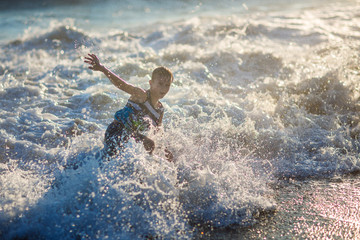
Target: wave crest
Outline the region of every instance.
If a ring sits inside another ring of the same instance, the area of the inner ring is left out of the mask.
[[[7,45],[8,48],[12,48],[16,47],[21,49],[27,51],[34,49],[57,50],[67,50],[74,49],[75,43],[77,41],[83,41],[89,37],[80,30],[75,27],[67,25],[58,25],[60,26],[50,27],[50,29],[45,31],[41,31],[37,34],[32,33],[31,36],[25,36],[21,39],[13,41]]]

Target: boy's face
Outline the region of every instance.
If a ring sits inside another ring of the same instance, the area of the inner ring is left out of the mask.
[[[152,95],[157,97],[160,99],[164,97],[168,92],[170,88],[172,81],[171,83],[171,79],[164,77],[157,77],[153,79],[152,78],[149,82],[150,86],[150,91]]]

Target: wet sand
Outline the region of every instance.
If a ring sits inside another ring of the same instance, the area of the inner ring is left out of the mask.
[[[282,183],[276,186],[276,193],[277,207],[276,211],[259,218],[259,222],[253,226],[248,228],[240,228],[210,230],[200,233],[198,237],[206,239],[360,239],[360,175],[352,176],[322,180],[313,180],[301,181],[293,180]]]

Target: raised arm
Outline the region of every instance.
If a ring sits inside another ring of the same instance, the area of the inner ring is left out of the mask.
[[[146,101],[147,95],[145,90],[139,87],[137,87],[127,82],[118,76],[107,68],[101,64],[99,58],[94,54],[88,54],[85,58],[84,62],[90,64],[89,69],[93,70],[94,71],[99,71],[104,73],[116,87],[125,92],[131,95],[132,99],[139,102],[143,102]]]

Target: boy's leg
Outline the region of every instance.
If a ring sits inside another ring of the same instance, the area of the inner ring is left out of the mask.
[[[128,138],[125,136],[123,136],[124,131],[123,126],[119,123],[115,121],[114,120],[108,127],[105,133],[105,140],[104,138],[105,146],[105,150],[108,155],[111,156],[118,154],[123,146],[124,140],[125,142]]]
[[[133,135],[135,136],[134,137],[137,142],[141,141],[143,143],[145,150],[151,154],[152,154],[153,150],[155,149],[155,145],[154,141],[144,135],[137,133]]]

